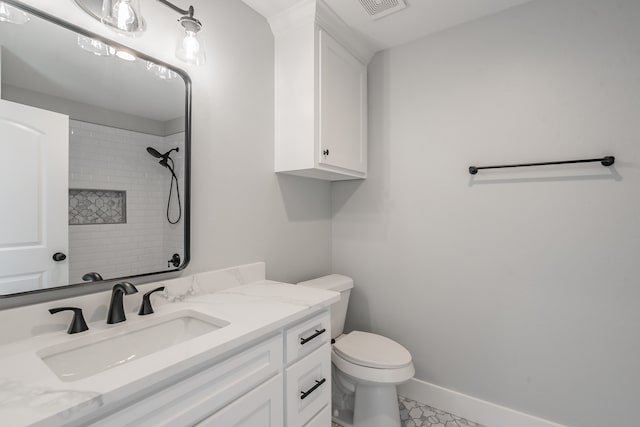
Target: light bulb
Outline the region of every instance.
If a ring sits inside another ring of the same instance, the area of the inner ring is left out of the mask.
[[[206,57],[201,44],[197,37],[197,32],[189,29],[186,29],[184,37],[179,40],[176,49],[176,56],[184,62],[195,65],[203,65],[206,61]]]
[[[182,43],[185,52],[185,56],[188,61],[193,61],[197,56],[200,50],[200,45],[197,39],[195,32],[187,31]]]
[[[131,4],[130,0],[117,0],[114,4],[112,10],[112,15],[115,20],[114,25],[120,30],[129,32],[134,31],[138,26],[138,20],[137,15],[134,10]]]

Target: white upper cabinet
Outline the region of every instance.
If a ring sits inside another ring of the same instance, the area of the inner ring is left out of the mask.
[[[275,171],[326,180],[341,180],[367,178],[367,65],[373,53],[321,0],[305,0],[288,10],[269,19],[275,38],[275,89],[276,93],[275,142]]]
[[[319,164],[329,168],[339,168],[358,177],[366,177],[367,167],[367,104],[366,100],[367,80],[367,68],[335,40],[323,30],[319,30],[319,85],[318,98],[319,121],[318,119],[320,153]]]

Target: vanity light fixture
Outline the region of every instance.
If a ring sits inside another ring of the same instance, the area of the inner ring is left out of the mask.
[[[25,12],[8,4],[4,2],[0,1],[0,22],[6,22],[16,24],[24,24],[30,20],[29,15]]]
[[[185,30],[185,34],[179,38],[176,48],[176,57],[185,62],[194,65],[203,65],[206,61],[206,56],[202,44],[197,38],[197,33],[201,30],[202,26],[201,22],[192,16],[194,12],[193,6],[189,6],[188,14],[185,14],[178,20]],[[164,0],[157,0],[164,3]],[[180,13],[185,12],[181,10]]]
[[[137,35],[145,31],[145,23],[140,10],[139,0],[104,0],[102,6],[102,13],[101,20],[104,24],[117,31],[127,35]]]
[[[106,26],[122,34],[130,36],[138,36],[146,30],[146,24],[140,9],[140,0],[73,0],[77,5],[92,17],[99,20]],[[202,27],[202,23],[194,17],[194,7],[190,5],[188,9],[183,9],[166,0],[155,0],[182,15],[178,20],[184,31],[180,36],[176,44],[175,54],[178,59],[193,65],[202,65],[207,61],[202,42],[197,36]]]

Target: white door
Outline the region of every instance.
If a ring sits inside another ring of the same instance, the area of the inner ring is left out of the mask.
[[[3,100],[0,101],[0,294],[9,294],[68,284],[68,260],[54,261],[54,253],[68,254],[68,151],[69,123],[68,116]]]
[[[196,427],[281,427],[284,425],[283,404],[283,379],[282,374],[280,374],[238,399],[206,419],[196,425]]]

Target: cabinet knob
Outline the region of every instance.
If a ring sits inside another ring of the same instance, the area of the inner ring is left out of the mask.
[[[329,149],[326,149],[322,151],[322,153],[324,156],[328,156],[330,152]]]

